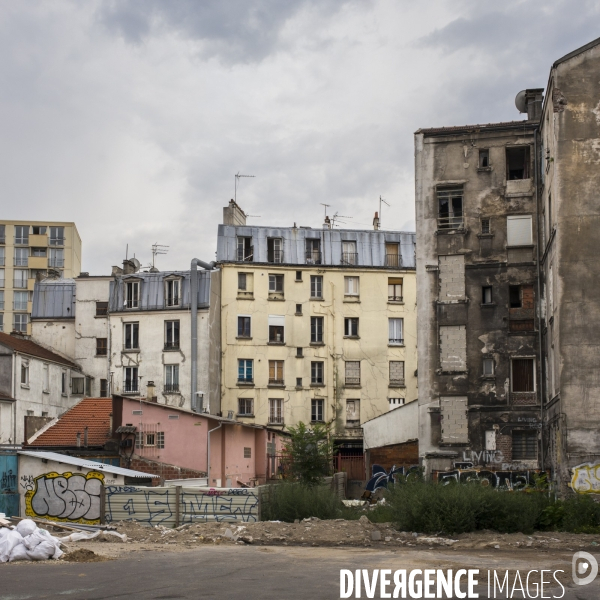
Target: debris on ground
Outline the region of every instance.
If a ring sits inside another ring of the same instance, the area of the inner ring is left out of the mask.
[[[59,559],[63,553],[60,547],[61,541],[45,530],[38,528],[34,521],[27,519],[23,519],[13,528],[0,527],[0,562],[33,561],[38,561],[51,559]]]
[[[61,560],[69,562],[85,563],[96,562],[101,562],[106,561],[111,559],[104,556],[99,555],[88,549],[80,548],[71,552],[64,554]]]

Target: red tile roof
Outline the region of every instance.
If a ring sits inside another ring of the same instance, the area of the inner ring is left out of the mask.
[[[110,415],[112,411],[112,398],[85,398],[72,408],[61,416],[56,423],[38,436],[29,446],[42,447],[54,446],[77,447],[77,433],[81,432],[81,448],[84,444],[84,428],[88,426],[88,447],[103,446],[111,436],[110,427]]]
[[[65,365],[78,370],[80,369],[76,364],[49,350],[37,344],[31,340],[5,333],[0,332],[0,344],[7,346],[18,352]]]

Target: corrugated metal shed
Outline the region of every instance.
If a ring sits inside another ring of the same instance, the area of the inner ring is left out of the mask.
[[[37,451],[18,451],[18,454],[51,461],[72,465],[103,472],[106,472],[126,477],[139,478],[157,478],[157,476],[141,472],[92,461],[80,458],[53,452]]]
[[[45,318],[62,319],[75,317],[76,285],[74,279],[66,279],[52,280],[48,279],[36,283],[34,288],[32,312],[32,318]]]
[[[165,308],[165,278],[178,277],[182,279],[181,290],[182,301],[180,306],[169,307],[169,310],[190,310],[190,271],[171,271],[173,272],[142,273],[120,276],[110,283],[110,289],[109,312],[124,312],[124,290],[126,281],[140,281],[140,302],[138,310],[157,310]],[[198,270],[198,308],[208,308],[210,300],[211,271]],[[131,308],[126,310],[131,313]]]
[[[412,232],[397,232],[378,230],[359,230],[317,229],[301,227],[283,228],[219,225],[217,247],[217,261],[230,262],[237,262],[237,237],[252,237],[253,262],[267,263],[267,238],[281,238],[283,258],[280,262],[284,264],[300,265],[311,264],[307,261],[306,239],[319,239],[321,265],[342,266],[343,242],[356,242],[356,263],[348,266],[371,267],[386,267],[386,243],[399,243],[399,267],[406,269],[415,269],[415,244],[416,234]]]

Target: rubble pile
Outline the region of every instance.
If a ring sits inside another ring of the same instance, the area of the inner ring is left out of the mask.
[[[4,527],[0,528],[0,562],[35,561],[54,559],[58,559],[64,554],[60,548],[61,540],[53,536],[46,530],[38,528],[34,521],[27,519],[23,519],[13,528]]]

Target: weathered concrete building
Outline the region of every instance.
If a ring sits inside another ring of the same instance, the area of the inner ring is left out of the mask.
[[[600,204],[598,197],[600,182],[600,38],[556,60],[551,69],[540,125],[539,143],[540,167],[540,213],[541,263],[544,291],[544,350],[546,366],[544,419],[545,461],[564,491],[570,483],[579,492],[600,492],[600,481],[595,474],[600,462],[600,380],[598,376],[600,357],[600,256],[598,240],[600,221]]]
[[[406,402],[416,400],[416,285],[414,267],[414,234],[377,230],[365,231],[332,229],[327,222],[321,230],[308,227],[268,227],[246,226],[244,212],[233,202],[225,208],[224,224],[219,226],[217,260],[222,273],[221,299],[222,333],[222,411],[246,422],[280,427],[313,422],[333,422],[335,439],[344,450],[362,450],[362,423]]]
[[[419,451],[426,473],[483,467],[488,471],[525,471],[539,468],[540,382],[537,301],[537,214],[534,190],[534,130],[538,122],[543,90],[527,90],[528,120],[472,126],[421,129],[415,133],[416,176],[419,420]]]

